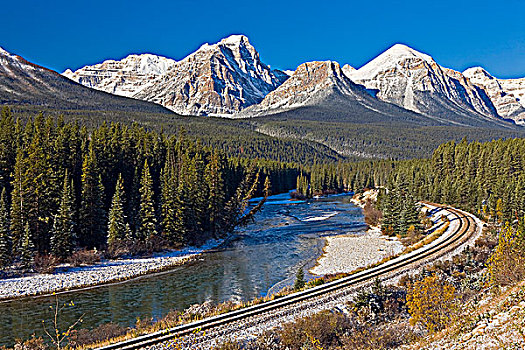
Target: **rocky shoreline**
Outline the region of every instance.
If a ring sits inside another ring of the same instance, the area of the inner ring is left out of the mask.
[[[81,289],[128,280],[148,274],[164,271],[183,264],[194,259],[206,251],[217,247],[222,244],[224,240],[211,240],[201,247],[188,247],[183,250],[159,254],[146,258],[134,258],[114,260],[107,260],[91,266],[68,268],[62,268],[51,274],[36,274],[29,276],[10,278],[0,280],[0,300],[6,300],[24,297],[48,294]]]

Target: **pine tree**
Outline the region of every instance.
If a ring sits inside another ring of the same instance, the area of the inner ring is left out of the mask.
[[[80,231],[80,245],[90,248],[95,247],[102,247],[106,241],[106,234],[107,222],[105,218],[104,201],[104,190],[101,177],[98,172],[98,169],[95,154],[91,146],[88,153],[84,158],[83,162],[81,183],[82,187],[81,198],[81,203],[79,219]]]
[[[178,194],[178,182],[174,157],[172,150],[168,149],[167,157],[164,168],[161,175],[162,185],[161,190],[162,202],[161,206],[162,224],[162,236],[174,245],[182,245],[184,241],[183,231],[182,233],[178,224],[179,207]]]
[[[302,267],[297,270],[295,283],[294,284],[294,290],[298,291],[298,290],[302,289],[305,285],[304,272]]]
[[[73,247],[75,223],[74,220],[74,199],[73,186],[72,182],[69,178],[69,174],[66,172],[63,185],[62,197],[58,213],[55,216],[52,232],[51,243],[51,250],[54,255],[61,259],[65,259],[70,256]]]
[[[11,239],[9,223],[7,204],[6,191],[3,187],[0,199],[0,269],[10,264],[12,260],[11,249]]]
[[[26,210],[25,205],[26,195],[25,184],[26,180],[25,173],[25,162],[23,150],[19,150],[16,157],[13,185],[12,183],[13,190],[11,196],[11,225],[10,225],[13,243],[12,251],[15,256],[19,255],[19,250],[21,246],[25,231],[26,217]]]
[[[146,241],[157,235],[157,231],[156,227],[157,223],[155,214],[153,186],[153,182],[150,173],[148,162],[146,160],[144,164],[141,180],[140,195],[139,223],[138,230],[138,237],[142,240]]]
[[[28,223],[26,223],[20,251],[21,252],[20,256],[21,266],[23,270],[27,271],[31,270],[34,264],[34,246],[32,241],[31,234]]]
[[[126,238],[127,231],[129,227],[126,222],[126,218],[124,214],[124,206],[123,204],[124,192],[122,176],[119,175],[116,185],[115,192],[112,200],[112,204],[109,212],[108,227],[108,234],[107,243],[110,249],[117,243],[121,240]]]

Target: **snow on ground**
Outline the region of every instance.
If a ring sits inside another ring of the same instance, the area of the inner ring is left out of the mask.
[[[404,247],[400,241],[395,238],[388,237],[383,235],[378,228],[373,228],[368,230],[365,234],[351,235],[343,235],[326,238],[327,242],[324,255],[319,259],[317,265],[310,270],[311,274],[322,275],[340,273],[348,273],[360,267],[364,267],[379,261],[388,256],[394,255],[402,251]]]
[[[210,249],[219,246],[224,240],[211,240],[201,247],[188,247],[183,250],[155,255],[149,258],[133,258],[117,260],[109,260],[90,266],[73,268],[51,274],[39,274],[23,277],[0,280],[0,299],[6,299],[43,294],[73,289],[84,288],[107,283],[122,281],[150,273],[156,272],[180,265]]]

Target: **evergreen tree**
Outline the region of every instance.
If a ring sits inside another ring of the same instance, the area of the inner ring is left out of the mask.
[[[105,218],[104,201],[104,190],[101,177],[98,172],[98,169],[95,154],[91,146],[83,161],[81,184],[82,188],[80,214],[80,245],[88,248],[97,247],[102,247],[106,242],[106,234],[107,222]]]
[[[34,264],[34,246],[31,238],[31,234],[28,223],[26,223],[20,251],[20,258],[21,266],[23,270],[27,271],[31,270]]]
[[[217,152],[213,152],[211,156],[210,161],[206,168],[206,173],[205,177],[209,192],[208,197],[209,198],[208,203],[209,229],[214,237],[217,237],[217,233],[220,228],[222,219],[221,215],[224,205],[225,193],[223,175],[222,173],[223,169],[219,156]]]
[[[138,237],[142,240],[146,241],[157,235],[157,227],[156,229],[157,222],[155,213],[153,184],[147,159],[144,164],[141,180],[140,195],[139,223],[138,230]]]
[[[119,175],[116,185],[109,214],[108,225],[108,234],[107,243],[110,249],[117,243],[125,238],[128,233],[129,226],[127,226],[126,219],[124,212],[123,197],[124,199],[124,192],[122,176]]]
[[[24,154],[22,150],[19,150],[16,157],[15,167],[14,171],[13,190],[11,196],[12,200],[11,203],[11,231],[13,243],[12,249],[13,255],[17,256],[19,252],[25,232],[26,216],[25,200],[26,198],[26,185],[25,183],[26,179],[24,175],[25,171],[25,165]]]
[[[10,264],[12,260],[11,249],[11,239],[9,223],[7,204],[6,191],[3,187],[0,199],[0,269]]]
[[[74,198],[73,185],[69,178],[69,174],[66,172],[63,185],[62,197],[58,213],[55,216],[52,232],[51,243],[51,250],[54,255],[61,259],[65,259],[70,256],[73,247],[75,223],[74,220]]]
[[[297,270],[296,277],[294,285],[294,290],[298,291],[298,290],[302,289],[305,285],[304,272],[302,267]]]

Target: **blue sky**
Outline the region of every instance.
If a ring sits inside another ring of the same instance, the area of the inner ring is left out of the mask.
[[[139,1],[135,0],[119,1],[29,0],[25,1],[4,1],[1,8],[2,28],[0,35],[0,46],[29,60],[58,71],[96,63],[108,58],[121,58],[130,53],[149,52],[180,59],[195,50],[204,42],[216,42],[228,35],[241,33],[247,35],[260,54],[263,61],[275,68],[292,69],[305,61],[329,59],[359,67],[393,44],[400,42],[432,55],[441,65],[460,70],[476,65],[481,65],[498,78],[525,77],[525,0],[473,1],[454,0],[414,1],[379,0],[371,1],[271,1],[157,0]]]

